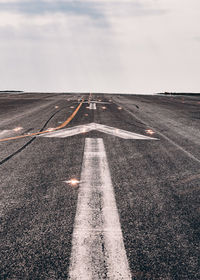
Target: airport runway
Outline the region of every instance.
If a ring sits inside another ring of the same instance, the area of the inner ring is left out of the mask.
[[[199,203],[200,159],[200,98],[193,96],[168,96],[85,94],[53,94],[26,93],[17,95],[11,94],[0,94],[0,101],[0,254],[0,279],[18,280],[25,279],[66,279],[95,280],[102,279],[121,280],[136,279],[193,280],[200,279],[198,264],[199,254]]]

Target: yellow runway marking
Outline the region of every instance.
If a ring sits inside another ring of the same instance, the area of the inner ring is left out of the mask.
[[[57,127],[50,130],[43,131],[39,132],[32,133],[30,134],[26,134],[12,137],[1,139],[0,138],[0,142],[6,142],[4,141],[14,140],[22,138],[34,136],[42,134],[47,133],[58,130],[62,128],[63,128],[69,124],[69,123],[75,116],[78,112],[84,101],[84,100],[83,98],[81,102],[72,114],[67,120]]]

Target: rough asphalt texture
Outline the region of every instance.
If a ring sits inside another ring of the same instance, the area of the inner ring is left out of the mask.
[[[98,137],[103,138],[109,163],[123,235],[126,251],[133,279],[180,279],[193,280],[200,279],[198,264],[199,252],[199,204],[200,158],[200,96],[177,96],[101,95],[93,95],[93,100],[105,101],[110,104],[97,104],[97,110],[88,110],[88,105],[84,103],[77,115],[68,126],[72,126],[95,122],[146,135],[146,130],[151,129],[156,133],[152,136],[160,139],[156,141],[136,140],[126,140],[94,131],[89,133],[66,138],[53,138],[33,137],[4,142],[0,143],[0,279],[67,279],[68,273],[73,227],[77,203],[78,187],[73,187],[63,182],[72,178],[80,179],[85,137]],[[0,131],[13,129],[19,126],[23,128],[20,132],[13,132],[12,136],[29,133],[56,126],[67,119],[78,105],[77,99],[82,95],[68,94],[2,94],[0,96]]]

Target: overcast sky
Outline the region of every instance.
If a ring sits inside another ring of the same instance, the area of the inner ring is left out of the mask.
[[[63,0],[0,0],[0,90],[9,89],[40,91],[76,91],[148,93],[168,91],[189,92],[200,92],[200,0]]]

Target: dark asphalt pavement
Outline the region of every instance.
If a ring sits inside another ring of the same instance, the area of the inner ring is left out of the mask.
[[[200,273],[198,265],[199,253],[199,210],[200,164],[200,98],[193,96],[173,96],[117,95],[93,94],[92,99],[107,103],[97,103],[97,110],[90,110],[85,102],[73,120],[69,123],[68,127],[94,122],[141,134],[158,138],[158,141],[136,140],[127,140],[95,131],[66,138],[58,138],[32,137],[0,142],[0,279],[67,279],[69,268],[73,227],[76,211],[79,188],[63,182],[72,178],[80,179],[85,141],[86,137],[93,137],[103,138],[116,199],[127,257],[133,279],[194,280],[200,279]],[[0,139],[5,135],[12,136],[36,132],[58,126],[70,116],[78,105],[78,100],[83,95],[73,94],[53,94],[26,93],[17,95],[11,94],[0,94]],[[152,130],[154,135],[148,134],[148,130]],[[22,127],[18,131],[14,131],[17,127]],[[85,94],[86,101],[90,96]]]

